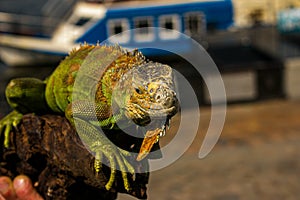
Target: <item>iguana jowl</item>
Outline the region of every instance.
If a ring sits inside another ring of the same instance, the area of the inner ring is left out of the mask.
[[[144,138],[137,160],[141,160],[147,155],[158,138],[164,134],[170,118],[177,113],[179,107],[174,88],[174,83],[172,70],[169,66],[158,63],[146,61],[143,55],[136,50],[128,52],[118,46],[110,46],[90,45],[84,44],[77,50],[73,50],[59,65],[45,82],[34,78],[23,78],[13,79],[8,85],[6,91],[7,102],[15,110],[0,121],[0,133],[4,132],[5,137],[4,146],[9,147],[9,133],[12,127],[17,125],[21,119],[23,114],[32,112],[37,113],[55,113],[64,114],[76,128],[77,132],[90,149],[95,153],[95,170],[99,171],[99,165],[101,155],[106,156],[109,160],[111,168],[111,175],[105,189],[110,189],[115,179],[116,165],[121,170],[125,189],[130,190],[126,172],[134,173],[134,169],[126,159],[128,153],[117,147],[100,131],[98,127],[105,129],[118,129],[129,126],[146,127]],[[86,67],[82,74],[82,66]],[[92,115],[97,115],[94,119]],[[80,71],[82,75],[79,77]]]

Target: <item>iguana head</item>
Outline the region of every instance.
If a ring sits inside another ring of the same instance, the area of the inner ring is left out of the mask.
[[[147,62],[135,67],[130,70],[120,79],[119,85],[120,91],[127,93],[121,98],[115,98],[118,99],[123,99],[123,101],[118,103],[124,111],[125,116],[134,122],[138,126],[142,126],[146,128],[145,138],[141,148],[140,153],[137,159],[140,160],[144,158],[150,151],[153,145],[157,141],[159,137],[165,134],[166,128],[169,124],[169,120],[179,111],[179,105],[175,90],[175,85],[173,72],[171,66],[153,62]]]
[[[178,101],[176,95],[172,70],[168,65],[164,65],[159,63],[154,63],[150,62],[136,68],[131,71],[132,75],[131,85],[130,90],[130,94],[126,100],[125,111],[126,116],[134,121],[138,125],[143,126],[148,125],[151,121],[156,120],[169,118],[173,116],[178,110]]]

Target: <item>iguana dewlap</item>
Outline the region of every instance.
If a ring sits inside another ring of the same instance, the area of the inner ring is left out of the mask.
[[[125,188],[129,190],[129,185],[126,172],[134,172],[133,168],[126,160],[125,156],[128,154],[116,147],[99,131],[98,127],[105,129],[118,129],[129,126],[142,127],[145,135],[141,136],[145,138],[141,147],[137,160],[143,159],[150,151],[153,145],[162,134],[163,136],[168,125],[170,118],[176,114],[179,108],[176,96],[172,69],[167,65],[146,61],[145,57],[138,51],[128,52],[118,46],[110,46],[88,45],[84,44],[77,50],[73,50],[59,65],[45,82],[32,78],[13,79],[8,85],[6,91],[7,100],[11,107],[15,110],[0,122],[0,133],[4,128],[5,136],[5,146],[8,146],[8,136],[11,124],[16,125],[24,113],[55,113],[64,114],[73,125],[77,123],[76,129],[79,135],[87,145],[96,154],[95,168],[98,172],[100,154],[105,155],[111,164],[111,177],[105,188],[110,189],[115,179],[116,161],[122,173]],[[78,83],[78,75],[84,66],[86,70]],[[89,88],[95,88],[94,92]],[[91,117],[96,114],[96,118]]]

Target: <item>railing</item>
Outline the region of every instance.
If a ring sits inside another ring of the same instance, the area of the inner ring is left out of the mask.
[[[60,20],[53,18],[38,16],[23,15],[15,14],[0,12],[0,32],[1,32],[24,35],[33,35],[42,37],[46,37],[50,36],[57,26],[59,24]]]
[[[30,6],[30,4],[23,9],[27,12],[23,12],[18,13],[20,9],[22,12],[22,4],[16,5],[16,9],[11,9],[8,5],[7,11],[2,9],[0,13],[0,32],[24,35],[31,35],[43,37],[50,37],[55,30],[59,23],[68,17],[71,13],[74,6],[78,0],[49,0],[44,2],[41,6],[39,11],[34,10],[31,12],[28,11]]]

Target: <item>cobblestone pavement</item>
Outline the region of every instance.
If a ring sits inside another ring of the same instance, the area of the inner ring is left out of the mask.
[[[181,158],[168,167],[151,173],[150,180],[148,187],[148,195],[150,200],[245,200],[252,200],[256,199],[271,200],[295,200],[300,198],[300,101],[294,101],[277,100],[263,102],[246,104],[232,105],[228,107],[226,120],[224,129],[218,143],[210,154],[202,160],[197,157],[199,149],[201,145],[201,139],[206,130],[210,117],[210,113],[208,108],[201,108],[201,120],[198,134],[194,142]],[[172,138],[176,128],[172,128],[170,132],[160,143],[164,144],[168,143]],[[123,200],[129,200],[134,198],[121,194],[118,199]],[[178,117],[173,120],[173,124],[177,124]],[[192,119],[190,123],[195,123]]]

